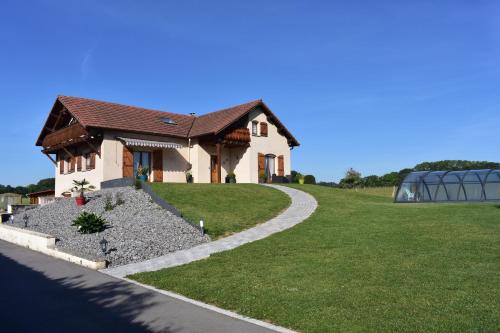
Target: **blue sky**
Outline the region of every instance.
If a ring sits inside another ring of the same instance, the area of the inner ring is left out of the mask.
[[[500,1],[141,1],[23,1],[3,0],[0,15],[0,111],[2,126],[0,144],[3,160],[0,169],[0,184],[24,185],[54,174],[52,163],[33,145],[57,94],[74,95],[182,113],[196,112],[200,114],[262,97],[303,145],[293,151],[293,168],[323,180],[339,180],[347,168],[352,167],[366,175],[381,174],[427,161],[443,159],[500,160]]]

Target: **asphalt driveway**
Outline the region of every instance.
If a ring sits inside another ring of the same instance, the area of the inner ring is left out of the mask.
[[[274,332],[262,327],[217,313],[112,277],[96,271],[91,270],[32,251],[0,240],[0,325],[3,332],[123,332],[243,332]]]

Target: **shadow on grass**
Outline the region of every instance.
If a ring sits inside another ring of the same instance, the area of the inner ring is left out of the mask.
[[[40,272],[36,271],[0,254],[0,316],[2,331],[8,332],[151,332],[153,322],[139,319],[141,314],[147,309],[155,305],[151,292],[134,290],[131,284],[121,281],[112,281],[108,280],[89,282],[81,275],[64,278],[51,278]],[[168,327],[162,327],[160,332],[174,332],[179,331]]]

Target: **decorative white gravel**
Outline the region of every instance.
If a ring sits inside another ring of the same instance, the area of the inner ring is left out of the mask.
[[[94,260],[105,258],[111,267],[142,261],[164,255],[171,252],[190,248],[210,240],[208,236],[202,236],[199,230],[182,219],[165,210],[152,201],[149,195],[140,190],[136,190],[131,187],[122,187],[86,193],[88,201],[84,207],[76,207],[75,198],[60,199],[53,203],[17,214],[14,218],[14,226],[24,228],[23,215],[28,215],[28,229],[48,234],[56,237],[56,247],[63,251]],[[71,225],[73,220],[80,214],[82,210],[99,214],[108,222],[106,230],[98,234],[82,234],[77,231],[77,227]],[[112,204],[116,203],[117,195],[122,197],[124,203],[109,211],[104,211],[106,195],[112,196]],[[108,241],[109,254],[104,255],[101,250],[99,243],[103,237]]]

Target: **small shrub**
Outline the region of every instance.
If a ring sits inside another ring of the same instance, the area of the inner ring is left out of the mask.
[[[107,193],[105,197],[105,211],[111,211],[114,207],[114,205],[112,203],[112,198],[111,194]]]
[[[142,182],[138,179],[136,179],[134,183],[134,186],[136,190],[138,190],[142,189]]]
[[[304,177],[304,184],[316,184],[316,181],[314,176],[312,175],[307,175],[305,176]]]
[[[94,213],[89,213],[84,211],[73,221],[72,226],[77,226],[80,233],[87,234],[95,233],[104,230],[106,224],[106,220],[100,216]]]
[[[117,206],[121,205],[125,203],[125,199],[124,201],[123,196],[121,192],[117,192],[115,196],[116,202],[115,200],[115,205]]]
[[[185,175],[186,175],[186,182],[189,183],[193,183],[193,177],[191,171],[187,171]]]

